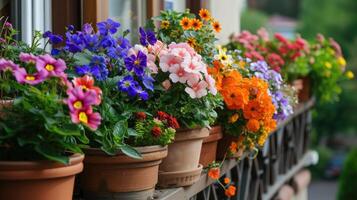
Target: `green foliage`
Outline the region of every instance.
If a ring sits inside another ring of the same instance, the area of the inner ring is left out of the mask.
[[[14,81],[11,82],[11,87],[17,91],[18,96],[15,100],[13,106],[6,108],[2,111],[4,115],[1,119],[0,126],[0,145],[3,152],[0,156],[0,160],[30,160],[47,159],[67,164],[69,161],[67,153],[82,153],[81,148],[89,141],[85,135],[84,127],[72,123],[70,118],[68,109],[66,105],[62,103],[65,92],[61,90],[58,84],[60,80],[52,80],[54,81],[36,86],[22,85]]]
[[[357,199],[357,195],[356,191],[357,185],[357,149],[353,149],[349,154],[345,162],[339,182],[338,200],[353,200]]]
[[[266,25],[266,24],[268,20],[268,16],[264,13],[260,11],[252,9],[246,9],[248,10],[244,10],[241,16],[241,29],[243,30],[247,30],[251,32],[255,32],[260,28]]]

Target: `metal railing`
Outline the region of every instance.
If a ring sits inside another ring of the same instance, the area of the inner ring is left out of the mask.
[[[309,138],[311,127],[311,109],[314,104],[314,100],[312,99],[307,102],[299,105],[294,114],[280,124],[276,130],[269,137],[265,145],[254,160],[244,156],[240,161],[231,159],[224,162],[221,169],[221,178],[229,177],[235,184],[237,188],[237,195],[229,199],[250,200],[266,200],[273,199],[281,187],[281,186],[290,181],[293,176],[305,167],[314,163],[315,153],[308,150],[309,142]],[[213,180],[208,177],[206,173],[203,173],[198,182],[191,186],[178,188],[159,190],[155,191],[154,199],[167,200],[218,200],[227,199],[222,188]]]

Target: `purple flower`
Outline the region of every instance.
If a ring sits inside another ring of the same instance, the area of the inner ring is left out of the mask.
[[[157,41],[156,36],[155,38],[155,34],[154,32],[149,30],[145,31],[142,27],[139,28],[140,38],[140,42],[143,46],[154,45]]]
[[[89,50],[90,51],[94,51],[96,50],[98,46],[99,40],[98,36],[93,34],[86,34],[82,36],[85,46],[85,48]]]
[[[86,34],[92,34],[93,32],[93,28],[91,24],[87,23],[85,23],[82,27],[82,31]]]
[[[118,37],[116,41],[117,45],[118,45],[122,48],[127,49],[131,48],[131,46],[129,40],[123,37]]]
[[[112,37],[108,35],[108,36],[103,37],[103,38],[100,43],[100,46],[103,48],[112,47],[114,46],[116,42],[115,41]]]
[[[128,49],[126,49],[119,47],[111,47],[107,49],[107,54],[110,58],[115,59],[123,58],[127,55]]]
[[[19,67],[19,66],[12,62],[13,61],[3,59],[2,57],[0,60],[0,71],[10,70],[13,71],[18,69]]]
[[[106,65],[105,58],[102,56],[96,56],[96,55],[92,57],[91,62],[90,64],[93,65],[104,65],[104,66]]]
[[[147,92],[143,90],[140,86],[137,86],[135,89],[137,90],[135,91],[139,97],[143,100],[148,100],[149,97]]]
[[[147,64],[147,57],[144,53],[139,50],[136,56],[134,55],[129,56],[124,59],[125,65],[128,71],[130,71],[134,70],[134,71],[137,76],[141,76],[144,74],[144,70]]]
[[[67,31],[74,31],[74,26],[72,25],[70,25],[66,27]]]
[[[20,61],[27,63],[36,63],[37,59],[37,56],[32,55],[34,54],[29,53],[25,53],[21,52],[19,56]]]
[[[43,38],[49,38],[49,43],[54,44],[54,45],[63,42],[63,38],[59,35],[56,35],[49,31],[47,31],[43,34]]]
[[[46,78],[47,77],[46,74],[45,70],[40,71],[34,74],[28,74],[25,68],[19,68],[15,70],[14,69],[13,73],[18,83],[22,84],[25,83],[32,85],[35,85],[40,83],[44,81]]]
[[[153,91],[154,90],[154,86],[153,82],[156,81],[150,76],[144,75],[142,79],[143,83],[143,85],[144,85],[146,89]]]
[[[120,90],[127,93],[131,96],[136,96],[135,88],[138,83],[137,83],[131,75],[127,75],[121,80],[117,83],[119,90]]]
[[[107,79],[109,74],[109,72],[106,66],[104,65],[93,65],[95,66],[91,66],[91,74],[97,79],[95,80],[103,81]]]
[[[91,70],[90,66],[86,65],[82,65],[84,66],[79,66],[75,67],[75,70],[77,74],[81,76],[91,74]]]
[[[108,33],[109,33],[113,34],[117,32],[117,30],[120,26],[120,23],[114,21],[110,19],[107,19],[107,21],[105,21],[97,23],[97,27],[100,34],[103,35],[108,35]]]
[[[45,71],[43,72],[47,74],[44,76],[50,76],[59,77],[63,76],[64,72],[64,71],[67,67],[65,62],[61,59],[56,59],[51,56],[52,55],[47,54],[45,55],[39,56],[36,61],[36,67],[38,71]]]

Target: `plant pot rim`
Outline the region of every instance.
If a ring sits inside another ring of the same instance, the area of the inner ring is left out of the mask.
[[[167,156],[167,146],[155,145],[150,146],[136,147],[134,148],[141,153],[142,157],[142,159],[138,159],[132,158],[128,156],[120,151],[115,155],[109,155],[107,154],[99,148],[89,148],[84,150],[86,157],[84,161],[85,163],[116,164],[120,164],[120,163],[124,164],[139,163],[155,161],[161,160],[163,158]]]
[[[173,142],[177,142],[191,140],[197,140],[205,138],[209,136],[209,132],[208,128],[196,128],[192,129],[185,129],[177,130],[176,134],[175,135],[175,141]]]
[[[84,158],[84,154],[74,154],[69,157],[69,164],[67,165],[48,160],[36,161],[0,161],[0,180],[27,180],[42,179],[46,179],[62,177],[71,176],[80,173],[83,169],[83,164],[82,162]]]

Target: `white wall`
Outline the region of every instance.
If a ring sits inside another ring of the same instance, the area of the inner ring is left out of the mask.
[[[244,0],[209,0],[206,2],[204,2],[207,9],[209,9],[212,14],[212,16],[218,20],[221,24],[222,28],[221,32],[218,34],[219,42],[223,44],[228,42],[228,39],[231,34],[235,32],[239,32],[240,30],[240,17],[243,4]]]

